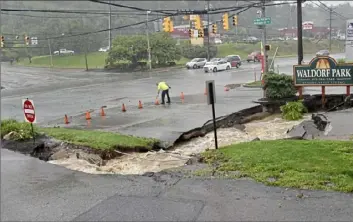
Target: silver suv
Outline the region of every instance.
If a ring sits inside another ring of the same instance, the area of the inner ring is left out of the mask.
[[[191,62],[186,63],[186,67],[187,69],[194,68],[192,69],[201,68],[206,64],[207,60],[206,58],[195,58],[190,61]]]

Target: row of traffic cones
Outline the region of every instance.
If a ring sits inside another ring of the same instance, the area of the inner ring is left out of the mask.
[[[88,110],[85,114],[85,119],[87,120],[91,120],[91,115],[89,111]],[[100,116],[106,116],[106,114],[104,110],[104,107],[101,107],[100,112]],[[65,124],[69,124],[70,123],[67,115],[65,114],[64,118],[64,122]],[[143,106],[141,101],[139,99],[138,105],[138,109],[143,109]],[[121,111],[123,112],[126,112],[127,110],[125,105],[123,102],[122,107]],[[180,97],[181,101],[184,102],[184,94],[185,93],[181,92]],[[158,99],[156,99],[154,104],[156,105],[160,105],[160,103]]]

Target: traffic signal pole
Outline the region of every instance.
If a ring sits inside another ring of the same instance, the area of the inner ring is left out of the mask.
[[[210,29],[209,31],[210,27],[210,23],[209,25],[210,21],[209,13],[210,5],[210,0],[207,0],[207,27],[208,31],[207,42],[207,61],[210,61]]]
[[[298,54],[298,65],[301,65],[303,60],[303,49],[302,32],[302,1],[304,0],[297,0],[297,27],[298,33],[297,31],[298,43],[298,50],[297,48]]]

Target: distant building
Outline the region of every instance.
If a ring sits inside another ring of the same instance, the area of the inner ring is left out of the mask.
[[[303,22],[303,36],[308,37],[313,37],[317,38],[328,37],[330,32],[329,28],[327,27],[323,27],[315,26],[313,22],[307,21],[309,22]],[[279,29],[281,36],[286,37],[298,37],[297,34],[297,28],[295,27],[291,27],[293,28],[285,28]],[[331,32],[333,36],[336,36],[339,30],[335,27],[332,27],[332,28]]]

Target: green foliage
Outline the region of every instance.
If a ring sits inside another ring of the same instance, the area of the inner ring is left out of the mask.
[[[309,111],[307,109],[304,105],[302,101],[296,101],[294,102],[287,102],[287,104],[280,107],[282,114],[283,118],[286,120],[298,120],[303,118],[303,114]]]
[[[198,58],[207,58],[207,46],[192,45],[188,42],[181,44],[181,52],[182,56],[189,59]],[[217,47],[212,45],[211,47],[210,45],[210,58],[216,57],[217,53]]]
[[[338,64],[346,63],[345,59],[343,58],[341,58],[337,60]]]
[[[141,65],[145,66],[148,58],[147,43],[147,39],[145,35],[134,35],[132,36],[119,36],[113,40],[112,48],[109,52],[106,61],[106,65],[109,67],[114,67],[118,64],[125,63],[125,66],[130,66],[131,68],[135,68]],[[169,63],[181,59],[180,51],[176,45],[176,41],[167,34],[165,33],[157,33],[150,35],[151,58],[153,67],[163,66]]]
[[[6,135],[11,132],[15,132],[13,136],[13,139],[16,140],[25,140],[33,138],[32,133],[32,131],[30,123],[24,122],[19,122],[15,120],[11,119],[7,119],[9,120],[2,120],[1,123],[1,138],[2,138]],[[38,131],[36,127],[34,125],[34,133],[36,137],[38,135]]]
[[[296,92],[296,89],[294,85],[292,77],[284,74],[268,73],[264,78],[264,88],[266,91],[266,97],[272,99],[278,99],[291,97],[295,96]]]

